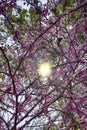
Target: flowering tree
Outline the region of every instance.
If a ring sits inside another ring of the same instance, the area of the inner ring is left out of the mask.
[[[47,130],[82,130],[82,129],[86,130],[87,122],[87,65],[87,4],[87,0],[49,0],[44,4],[38,0],[24,0],[19,3],[23,3],[22,7],[17,5],[18,0],[9,0],[5,1],[1,0],[0,3],[0,26],[1,24],[0,33],[0,95],[0,130],[25,130],[26,127],[29,130],[29,126],[38,119],[39,120],[43,120],[44,124],[42,129]],[[28,9],[23,9],[23,6],[27,6]],[[40,125],[37,129],[41,129]]]

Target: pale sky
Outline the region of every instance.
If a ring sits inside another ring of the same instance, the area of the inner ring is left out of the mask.
[[[25,5],[23,5],[23,0],[18,0],[20,1],[17,1],[18,6],[20,6],[24,9],[29,9],[29,6]],[[44,5],[47,1],[48,0],[40,0]]]

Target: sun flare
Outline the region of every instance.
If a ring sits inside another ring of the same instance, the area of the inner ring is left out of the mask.
[[[51,63],[49,62],[45,62],[47,63],[43,63],[39,65],[38,71],[39,75],[43,77],[43,78],[48,77],[51,73]]]

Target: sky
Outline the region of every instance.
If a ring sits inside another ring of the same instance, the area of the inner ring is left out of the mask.
[[[24,9],[29,9],[29,6],[25,5],[27,4],[23,5],[23,0],[18,0],[17,5],[18,3],[18,6],[22,7]],[[43,3],[41,4],[44,4],[48,1],[46,0],[39,0]]]

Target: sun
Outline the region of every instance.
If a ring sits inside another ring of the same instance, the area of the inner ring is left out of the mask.
[[[47,63],[43,63],[39,65],[38,72],[40,76],[44,78],[50,76],[51,72],[51,63],[49,62],[45,62]]]

